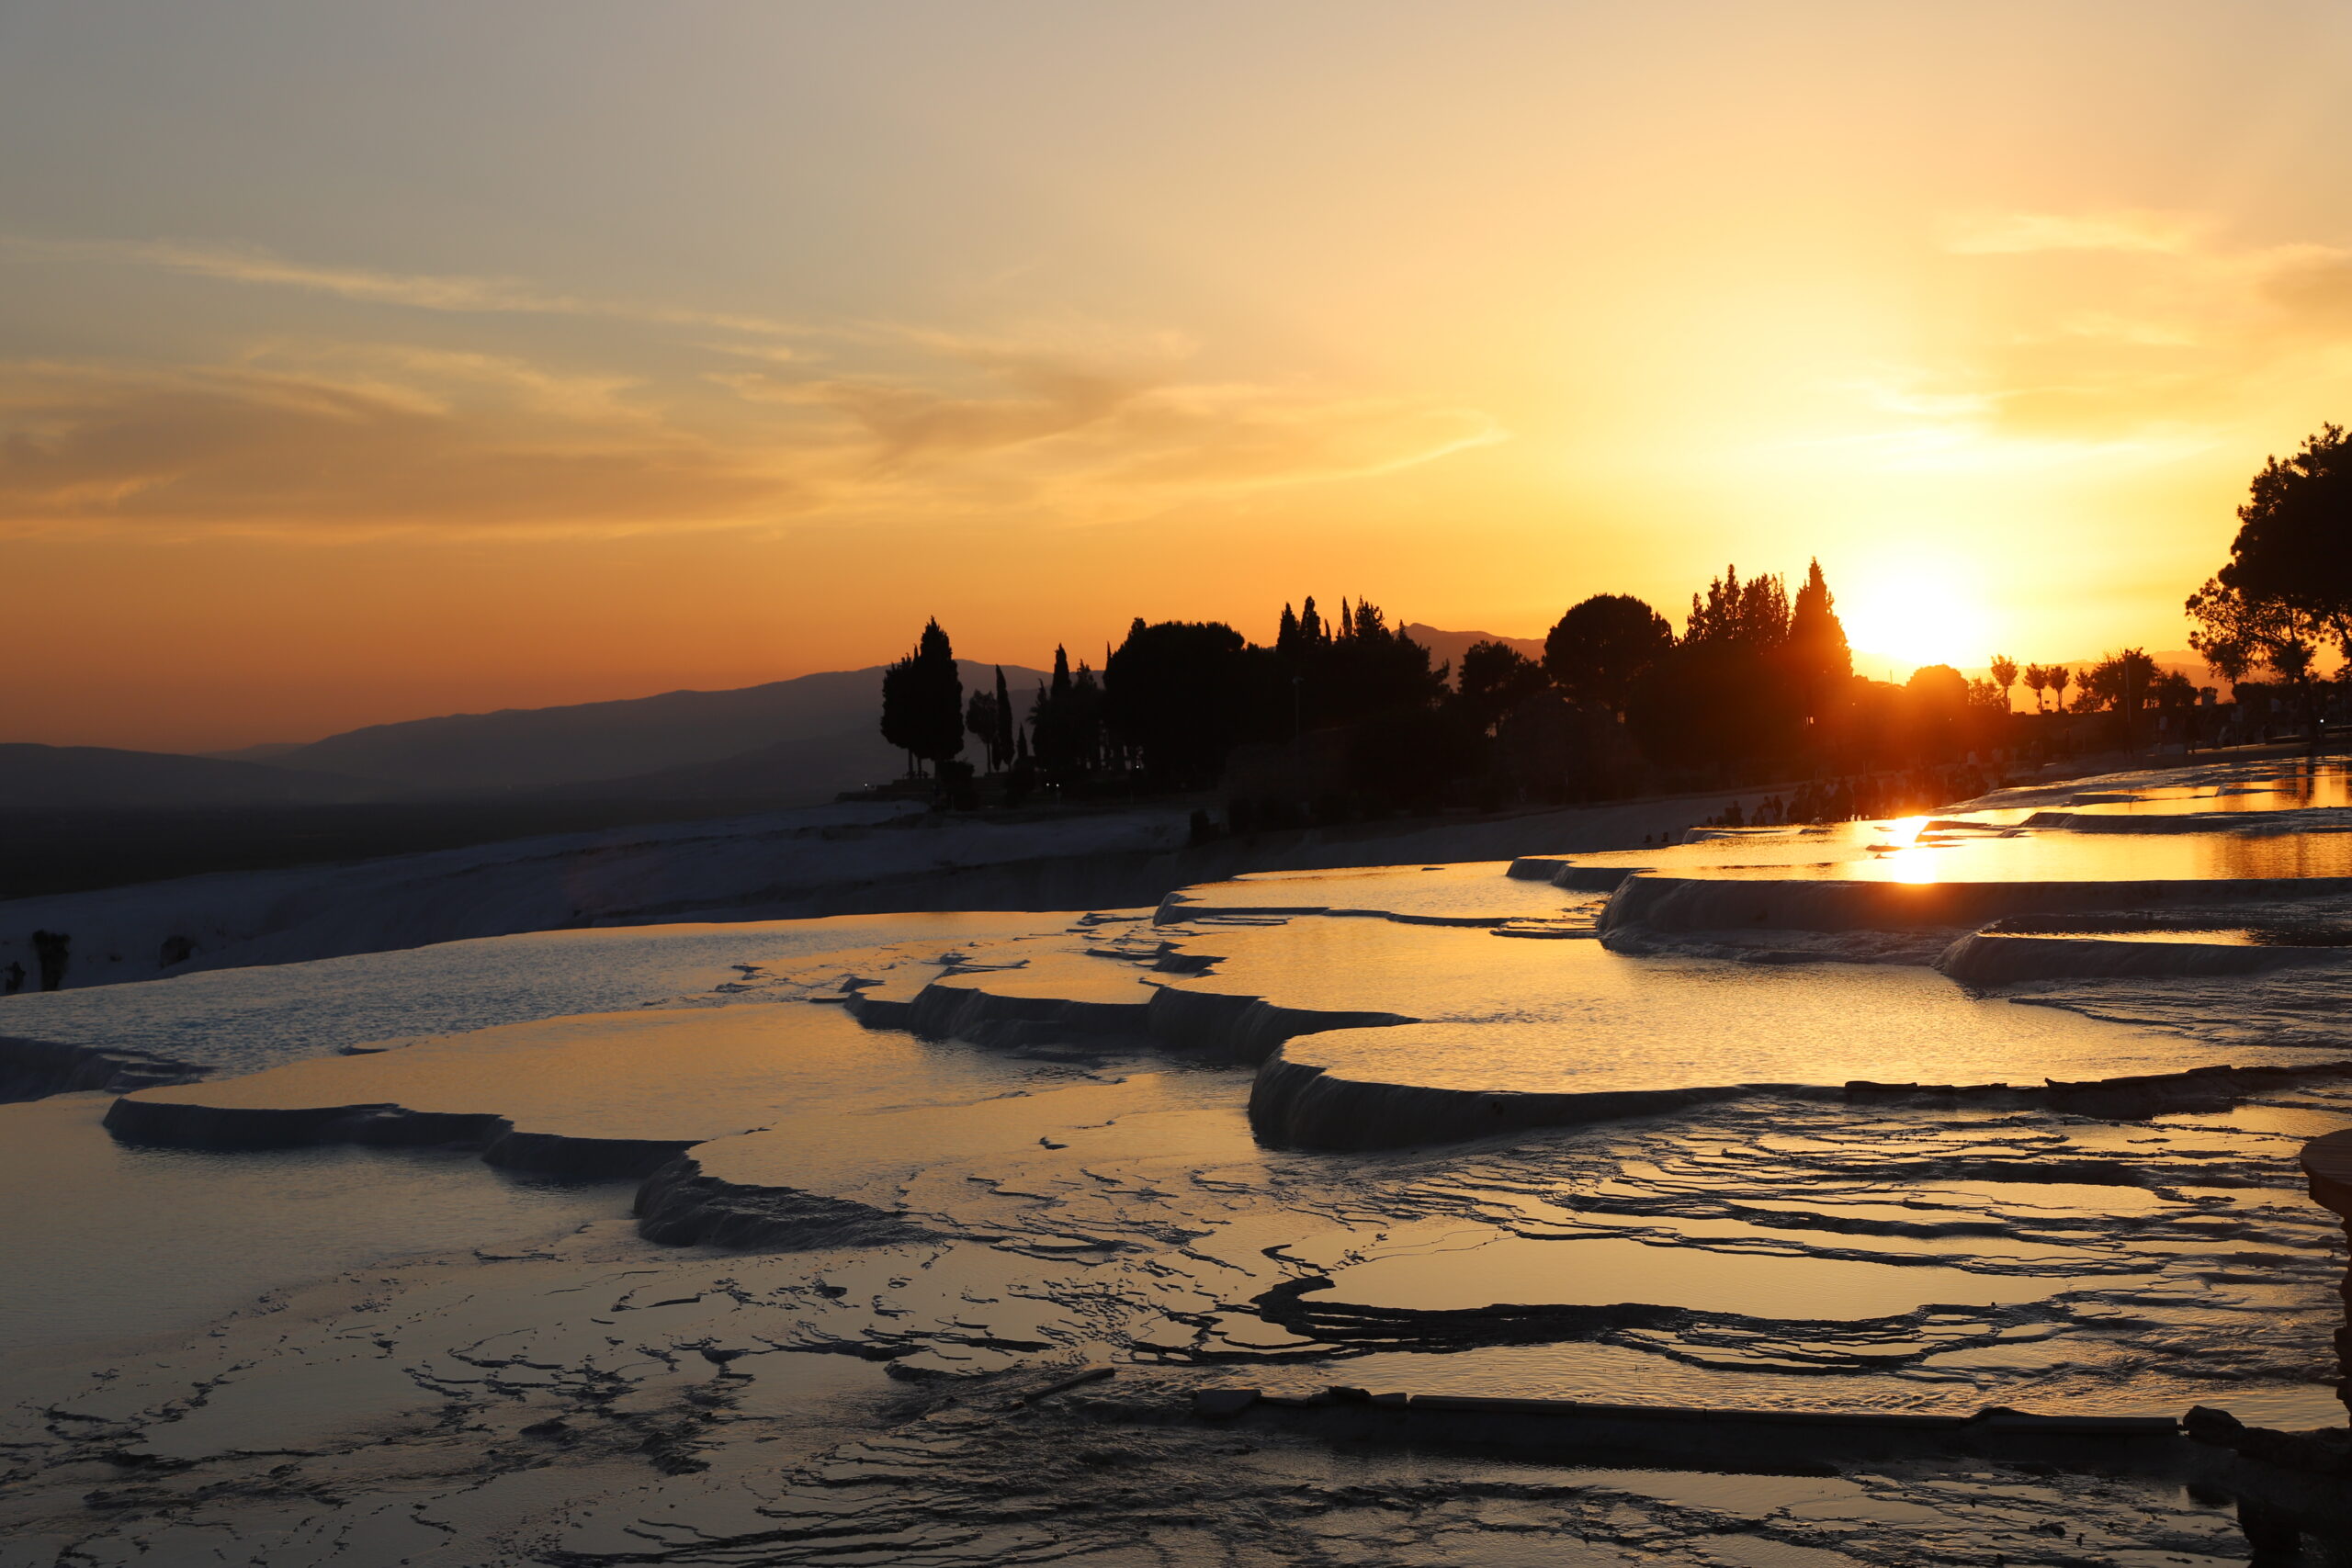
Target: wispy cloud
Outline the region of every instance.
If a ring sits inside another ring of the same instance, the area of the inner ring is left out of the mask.
[[[649,422],[628,433],[576,409],[509,394],[461,404],[431,389],[262,368],[133,368],[24,363],[0,367],[0,518],[20,530],[105,523],[301,532],[391,526],[605,530],[741,520],[749,512],[786,507],[797,498],[788,475],[745,463],[742,455]]]
[[[22,255],[149,267],[243,285],[290,288],[356,301],[452,313],[525,313],[609,318],[770,336],[787,336],[807,329],[762,316],[590,297],[548,290],[524,280],[461,275],[406,273],[298,262],[253,247],[229,247],[165,241],[71,241],[0,237],[0,248]]]
[[[794,380],[753,372],[718,372],[713,378],[751,400],[834,413],[865,440],[875,474],[902,479],[986,476],[998,485],[1023,485],[1115,512],[1119,500],[1201,488],[1243,489],[1390,473],[1509,438],[1498,422],[1481,411],[1395,399],[1364,398],[1245,382],[1210,383],[1183,379],[1173,363],[1102,365],[1046,349],[992,344],[983,355],[958,342],[944,345],[956,360],[978,367],[987,386],[979,391],[949,389],[940,383],[877,376]]]
[[[579,530],[763,525],[791,518],[942,515],[1002,507],[1077,524],[1128,518],[1186,496],[1388,474],[1506,438],[1485,412],[1340,389],[1199,378],[1196,344],[1182,333],[1065,318],[983,333],[888,321],[829,323],[820,330],[699,310],[602,300],[515,278],[393,272],[298,263],[257,250],[171,243],[17,241],[0,243],[19,254],[102,261],[462,318],[503,313],[612,317],[695,329],[652,354],[605,343],[628,368],[561,368],[474,345],[462,319],[399,340],[279,335],[193,364],[0,363],[0,528],[103,525],[353,531],[373,527]],[[802,355],[795,335],[823,335],[822,354]]]
[[[1957,215],[1945,221],[1944,249],[1958,254],[2021,254],[2045,252],[2092,251],[2172,254],[2188,249],[2195,243],[2200,226],[2193,215],[2144,209],[2125,209],[2075,214],[2021,212]]]
[[[1336,480],[1396,471],[1505,438],[1496,422],[1476,411],[1240,384],[1149,384],[1046,360],[1001,374],[999,396],[978,396],[907,379],[729,380],[752,419],[700,420],[632,378],[561,375],[508,357],[376,344],[300,344],[258,351],[235,365],[192,367],[0,363],[0,529],[118,526],[310,532],[351,536],[383,528],[575,534],[883,515],[903,522],[996,507],[1078,525],[1131,518],[1188,496]]]
[[[2230,244],[2222,223],[2195,213],[2134,210],[1955,217],[1943,229],[1943,249],[1993,269],[1983,280],[1992,307],[1974,324],[1959,319],[1942,351],[1897,368],[1869,392],[1872,405],[1984,454],[2005,442],[2023,456],[2073,451],[2090,462],[2202,448],[2242,422],[2275,420],[2281,402],[2333,396],[2352,355],[2352,252],[2315,243]]]

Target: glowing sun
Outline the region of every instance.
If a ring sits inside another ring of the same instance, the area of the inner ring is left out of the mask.
[[[1990,620],[1970,581],[1946,563],[1922,561],[1860,577],[1850,589],[1836,592],[1837,609],[1857,658],[1857,673],[1885,679],[1891,661],[1894,679],[1902,680],[1917,666],[1944,662],[1964,669],[1982,665],[1989,656]]]

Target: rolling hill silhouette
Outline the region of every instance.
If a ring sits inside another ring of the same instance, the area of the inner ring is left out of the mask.
[[[881,739],[877,728],[883,666],[718,691],[677,691],[642,698],[428,718],[361,728],[273,755],[270,765],[353,775],[441,795],[506,794],[602,785],[595,795],[636,794],[650,798],[677,787],[686,799],[725,792],[803,802],[828,799],[838,790],[898,776],[904,760]],[[958,660],[967,692],[992,688],[996,666]],[[1005,666],[1016,704],[1045,676],[1035,670]],[[734,759],[741,765],[698,772]],[[721,788],[729,781],[757,787]]]

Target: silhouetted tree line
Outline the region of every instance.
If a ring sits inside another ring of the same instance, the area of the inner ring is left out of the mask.
[[[1792,596],[1777,574],[1742,578],[1733,567],[1693,595],[1680,633],[1654,607],[1628,594],[1599,593],[1570,606],[1545,637],[1540,660],[1499,641],[1477,643],[1451,671],[1366,601],[1346,602],[1328,618],[1312,597],[1283,609],[1272,646],[1255,646],[1225,623],[1135,620],[1099,673],[1057,648],[1051,679],[1014,694],[1002,675],[966,700],[947,634],[933,621],[884,678],[882,732],[951,803],[978,799],[967,743],[1009,802],[1040,789],[1066,795],[1228,787],[1238,820],[1283,821],[1375,810],[1554,801],[1776,778],[1808,780],[1767,805],[1777,818],[1871,815],[1915,795],[1946,795],[1979,764],[2066,716],[2105,715],[2105,740],[2136,750],[2156,732],[2194,744],[2215,694],[2129,647],[2081,670],[1991,658],[1988,679],[1970,680],[1946,664],[1920,668],[1901,687],[1857,676],[1829,586],[1816,560]],[[2228,562],[2188,601],[2192,645],[2242,695],[2233,735],[2281,698],[2300,711],[2315,743],[2325,714],[2352,708],[2352,435],[2329,423],[2288,458],[2271,457],[2253,480]],[[2346,660],[2334,680],[2317,668],[2327,649]],[[2018,684],[2033,698],[2030,716],[2013,714]]]
[[[1885,771],[1933,767],[2005,744],[2015,663],[1996,657],[1993,681],[1969,682],[1946,665],[1924,668],[1900,687],[1857,677],[1828,583],[1815,561],[1792,596],[1777,574],[1742,578],[1734,567],[1692,595],[1682,631],[1637,597],[1599,593],[1570,607],[1551,629],[1537,660],[1503,642],[1480,642],[1464,652],[1458,676],[1365,600],[1327,615],[1313,597],[1283,607],[1272,646],[1255,645],[1223,622],[1134,621],[1099,674],[1057,648],[1050,680],[1017,697],[1003,680],[964,699],[947,635],[932,622],[910,654],[885,673],[883,729],[919,776],[927,762],[944,797],[972,797],[967,742],[1008,803],[1044,790],[1060,797],[1226,786],[1237,826],[1272,825],[1390,810],[1554,802],[1773,777],[1823,781],[1781,801],[1779,809],[1849,815],[1887,787],[1851,781]],[[2106,691],[2095,671],[2082,690]]]

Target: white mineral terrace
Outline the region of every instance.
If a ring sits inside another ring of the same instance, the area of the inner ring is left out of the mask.
[[[1690,842],[1614,853],[1532,842],[1514,860],[1254,875],[1182,889],[1153,909],[849,917],[511,936],[0,1000],[0,1158],[29,1198],[1,1212],[2,1562],[1657,1562],[1700,1565],[2244,1560],[2235,1505],[2326,1510],[2233,1450],[2117,1420],[2223,1406],[2250,1427],[2338,1428],[2339,1217],[2308,1200],[2297,1150],[2352,1119],[2352,802],[2341,766],[2267,763],[2133,774],[1997,795],[1904,822],[1699,831]],[[1994,1405],[2095,1420],[2056,1430],[1974,1415]]]

